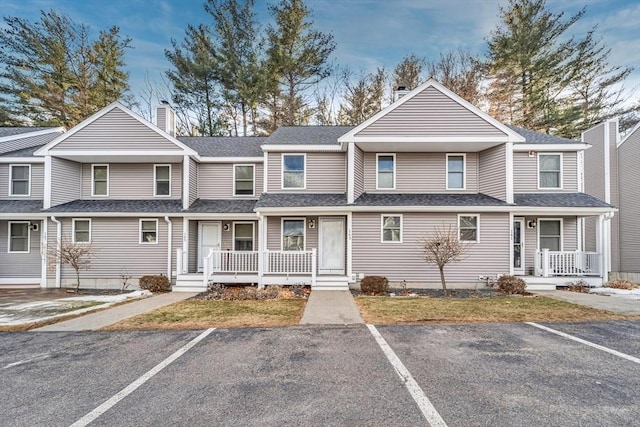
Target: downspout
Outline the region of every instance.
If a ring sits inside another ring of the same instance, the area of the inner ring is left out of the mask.
[[[61,222],[56,219],[55,216],[51,216],[51,220],[57,225],[56,236],[56,262],[55,283],[55,287],[60,289],[61,285],[61,268],[59,255],[61,250],[61,226],[62,228]]]
[[[167,278],[171,284],[171,277],[172,279],[171,270],[172,245],[172,223],[168,216],[164,216],[164,220],[167,224],[167,234],[168,232],[167,243],[168,247],[167,252]]]

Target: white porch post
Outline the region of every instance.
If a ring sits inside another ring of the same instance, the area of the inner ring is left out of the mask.
[[[185,210],[189,208],[190,200],[190,157],[186,154],[183,158],[183,190],[182,199],[183,209]]]
[[[352,212],[348,212],[346,217],[347,221],[346,225],[347,251],[347,257],[346,261],[347,265],[346,264],[347,269],[346,272],[350,283],[353,272],[352,261],[353,250],[352,245],[353,241],[352,240]]]
[[[597,251],[600,255],[600,267],[601,277],[605,283],[608,279],[608,270],[606,252],[606,241],[604,221],[604,214],[598,216],[596,231],[596,243]]]
[[[542,273],[543,277],[549,277],[549,249],[545,248],[546,249],[542,249]]]
[[[514,239],[514,229],[513,225],[514,221],[514,217],[512,211],[509,214],[509,234],[510,238],[509,259],[509,276],[514,274],[514,246],[515,237]]]
[[[183,274],[188,272],[189,254],[188,250],[189,248],[189,225],[190,221],[187,217],[183,217],[183,244],[182,248],[183,252],[183,263],[182,267],[183,271],[181,273]]]
[[[258,213],[258,233],[257,231],[258,239],[258,280],[257,284],[259,289],[263,289],[263,283],[264,261],[264,240],[263,235],[264,221],[264,217]]]
[[[355,185],[354,181],[355,177],[354,171],[355,165],[355,145],[352,141],[348,143],[347,160],[347,203],[350,204],[354,203],[355,193]]]
[[[312,262],[311,283],[312,287],[316,285],[317,267],[316,268],[317,258],[317,250],[316,248],[312,248]]]
[[[47,242],[48,235],[48,218],[42,219],[40,243],[41,251],[41,262],[42,260],[41,269],[41,279],[40,288],[47,288],[47,272],[48,250],[48,240]]]

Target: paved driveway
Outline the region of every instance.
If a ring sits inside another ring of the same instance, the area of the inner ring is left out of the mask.
[[[3,391],[0,418],[16,426],[48,426],[91,425],[118,426],[198,425],[325,426],[329,425],[402,426],[433,425],[463,426],[600,425],[637,425],[640,408],[638,393],[640,384],[640,321],[620,321],[572,324],[547,324],[551,331],[527,324],[499,324],[454,326],[314,327],[161,332],[23,333],[0,333],[0,386]]]

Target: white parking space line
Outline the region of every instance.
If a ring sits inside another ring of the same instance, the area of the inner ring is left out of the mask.
[[[394,368],[421,411],[428,423],[433,427],[447,427],[446,424],[421,388],[404,365],[379,332],[374,325],[366,324],[369,330],[375,339],[381,349]]]
[[[574,341],[578,342],[614,355],[635,363],[640,364],[640,358],[635,357],[600,345],[591,342],[557,330],[532,322],[523,322],[532,326],[552,333]]]
[[[28,363],[43,360],[50,357],[50,353],[45,353],[41,354],[38,354],[33,356],[33,357],[25,359],[5,365],[2,369],[6,369]]]
[[[81,427],[86,426],[103,414],[150,379],[193,347],[199,342],[216,329],[210,328],[205,331],[161,362],[136,380],[89,413],[71,425],[71,427]]]

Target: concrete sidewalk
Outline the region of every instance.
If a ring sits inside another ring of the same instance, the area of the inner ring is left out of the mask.
[[[545,296],[569,302],[615,313],[629,315],[640,315],[640,300],[627,299],[613,296],[607,296],[556,290],[554,291],[536,291],[534,294]]]
[[[300,324],[337,324],[341,325],[350,324],[363,324],[364,322],[355,303],[351,292],[347,290],[343,291],[316,290],[311,292],[304,311]]]
[[[196,293],[178,292],[171,292],[154,295],[154,296],[106,309],[98,312],[92,313],[65,321],[34,329],[32,331],[64,332],[97,330],[118,322],[124,319],[184,300],[196,295]]]

